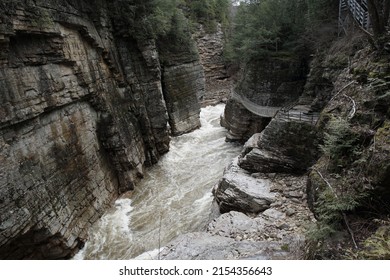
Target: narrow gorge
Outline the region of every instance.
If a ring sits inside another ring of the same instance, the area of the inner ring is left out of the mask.
[[[381,30],[372,16],[371,26],[357,20],[344,0],[312,1],[145,0],[5,0],[0,2],[0,259],[346,259],[388,259],[390,248],[386,247],[390,238],[389,204],[390,200],[390,98],[390,82],[388,16]],[[358,0],[360,6],[369,17],[373,7]]]

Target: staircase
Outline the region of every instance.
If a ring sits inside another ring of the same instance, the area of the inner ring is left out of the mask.
[[[368,11],[368,7],[367,0],[340,0],[339,5],[339,37],[342,32],[346,33],[346,26],[348,22],[351,16],[357,24],[358,23],[363,29],[368,30],[370,26],[370,20]]]

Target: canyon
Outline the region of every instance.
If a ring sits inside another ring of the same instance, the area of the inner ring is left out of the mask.
[[[272,56],[249,60],[238,72],[237,65],[228,65],[224,56],[226,26],[218,22],[211,31],[201,24],[192,29],[180,12],[172,18],[182,24],[179,35],[167,32],[156,35],[144,21],[149,15],[148,2],[116,0],[99,1],[85,0],[7,0],[0,3],[0,259],[69,259],[73,257],[91,259],[149,258],[174,259],[252,259],[363,258],[370,255],[345,255],[351,252],[343,248],[365,247],[365,242],[388,227],[389,180],[389,109],[390,73],[388,52],[373,50],[359,30],[338,38],[334,23],[318,37],[320,48],[298,52],[275,51]],[[121,248],[101,243],[107,236],[119,244]],[[254,113],[253,107],[271,108],[268,114]],[[330,229],[329,224],[335,220],[339,222]],[[183,199],[183,205],[172,198]]]

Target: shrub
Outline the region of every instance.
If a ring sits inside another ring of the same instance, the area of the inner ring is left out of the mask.
[[[327,131],[324,135],[324,144],[319,146],[326,157],[327,156],[330,159],[330,167],[331,171],[336,171],[347,163],[353,160],[354,157],[359,154],[359,147],[357,144],[358,139],[358,135],[354,132],[350,126],[349,122],[341,118],[332,118],[329,122],[327,127]]]

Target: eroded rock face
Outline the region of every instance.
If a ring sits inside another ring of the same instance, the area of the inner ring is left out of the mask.
[[[307,67],[302,59],[297,58],[285,59],[272,58],[249,62],[242,71],[242,77],[233,91],[259,106],[282,107],[293,104],[302,94],[306,78]],[[226,120],[226,127],[229,131],[227,139],[246,142],[254,133],[260,133],[266,126],[271,119],[258,116],[248,111],[239,103],[230,99],[225,109],[224,117]]]
[[[206,32],[201,24],[194,37],[196,41],[201,63],[204,70],[205,76],[206,88],[205,93],[201,100],[202,105],[205,106],[215,104],[228,99],[230,96],[232,85],[232,71],[228,70],[223,56],[224,46],[224,35],[221,24],[218,24],[215,32]]]
[[[163,74],[164,79],[163,81],[165,98],[168,110],[170,127],[173,135],[178,135],[189,132],[200,127],[200,121],[199,117],[200,111],[200,97],[204,92],[204,79],[202,66],[197,62],[193,62],[177,66],[165,67]]]
[[[270,58],[257,61],[253,61],[247,64],[241,79],[235,88],[236,92],[244,96],[254,103],[263,106],[272,106],[276,107],[286,105],[298,99],[302,93],[306,78],[307,67],[304,62],[298,58],[285,59],[281,58]]]
[[[134,37],[127,31],[133,27],[121,24],[115,7],[109,7],[106,1],[88,1],[59,0],[53,1],[8,1],[0,3],[0,200],[0,258],[14,259],[29,258],[68,258],[84,243],[89,228],[102,214],[119,194],[133,188],[135,183],[143,176],[144,166],[154,164],[169,148],[169,117],[179,124],[177,130],[184,132],[196,128],[199,124],[196,113],[183,114],[175,110],[193,106],[195,112],[199,112],[196,89],[180,97],[180,106],[167,108],[165,97],[169,99],[172,92],[163,92],[162,76],[158,50],[154,41]],[[187,71],[189,63],[193,63],[192,68],[198,69],[196,58],[176,65],[177,69],[166,75],[172,88],[175,82],[174,75],[181,75],[180,82],[186,85],[196,83],[200,75]]]
[[[87,231],[94,222],[104,211],[116,196],[118,192],[118,184],[116,174],[109,161],[101,151],[97,133],[97,112],[87,103],[74,103],[52,112],[40,116],[33,120],[15,127],[4,129],[4,133],[0,139],[1,155],[1,220],[0,255],[4,258],[16,258],[23,257],[36,259],[47,258],[66,258],[70,252],[76,249],[87,236]]]
[[[262,133],[256,134],[249,139],[245,145],[244,151],[239,160],[239,166],[246,170],[253,172],[272,173],[304,173],[314,163],[318,156],[319,134],[313,124],[304,122],[285,121],[285,120],[274,118]]]
[[[254,114],[249,111],[241,104],[233,99],[229,99],[227,102],[224,113],[220,124],[228,130],[226,138],[227,141],[235,141],[244,142],[249,139],[252,135],[256,133],[260,133],[267,126],[271,119],[269,118],[261,117]]]

